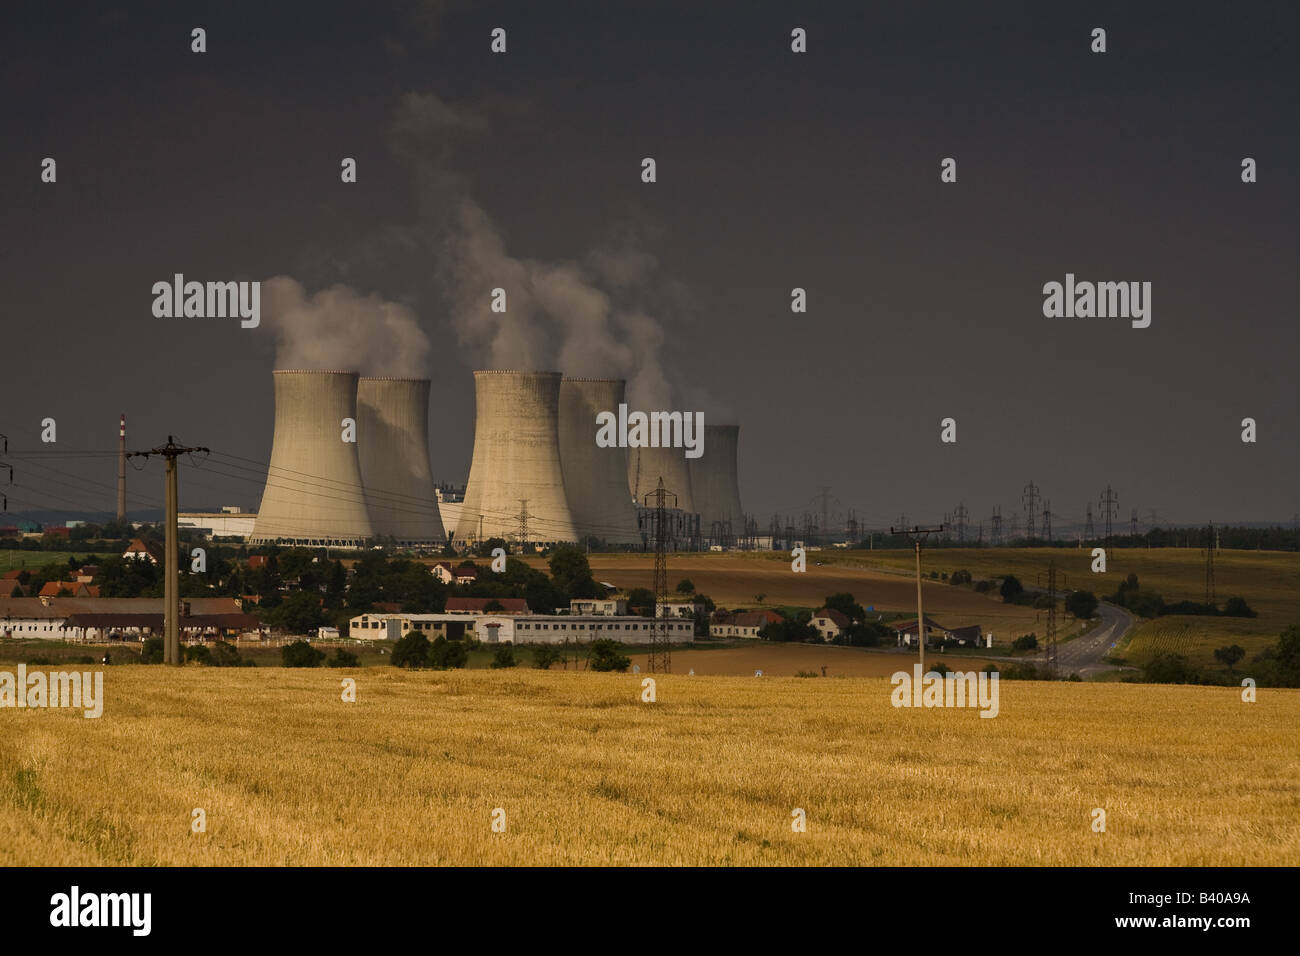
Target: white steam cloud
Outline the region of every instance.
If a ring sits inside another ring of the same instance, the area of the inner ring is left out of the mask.
[[[302,284],[289,276],[276,276],[261,283],[263,323],[276,337],[276,369],[357,370],[363,375],[426,376],[430,344],[411,309],[373,294],[366,296],[347,286],[336,285],[309,295]]]

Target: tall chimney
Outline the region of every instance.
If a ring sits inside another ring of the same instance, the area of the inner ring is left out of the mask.
[[[122,412],[120,421],[119,440],[117,496],[117,519],[120,523],[126,519],[126,443],[125,414]]]

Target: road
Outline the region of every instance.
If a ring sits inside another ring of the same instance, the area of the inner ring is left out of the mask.
[[[1134,620],[1126,611],[1106,603],[1100,603],[1097,610],[1099,621],[1093,629],[1073,640],[1058,645],[1057,658],[1058,671],[1065,676],[1074,673],[1085,679],[1100,672],[1123,669],[1103,661],[1104,656],[1121,640],[1133,625]]]

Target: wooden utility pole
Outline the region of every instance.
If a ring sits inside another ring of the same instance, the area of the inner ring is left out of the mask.
[[[178,497],[176,459],[179,455],[200,452],[208,455],[209,449],[202,447],[184,447],[176,445],[173,437],[169,435],[166,444],[148,451],[132,452],[125,457],[148,457],[158,454],[166,459],[166,515],[165,536],[166,544],[165,567],[165,619],[164,664],[178,665],[182,664],[178,626],[179,604],[178,586],[179,578],[178,543]]]
[[[916,562],[917,600],[918,616],[918,640],[920,655],[919,660],[923,676],[925,672],[925,652],[926,630],[924,619],[921,568],[921,546],[922,536],[929,533],[940,533],[945,529],[941,523],[938,527],[926,528],[914,526],[910,529],[890,527],[890,535],[914,535]]]

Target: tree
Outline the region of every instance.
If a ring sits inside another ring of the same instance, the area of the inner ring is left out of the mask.
[[[1099,602],[1095,595],[1089,591],[1077,590],[1070,593],[1064,600],[1064,608],[1077,619],[1082,620],[1090,619],[1097,609]]]
[[[412,631],[407,633],[395,643],[391,655],[391,661],[394,666],[405,668],[420,668],[428,666],[430,645],[427,637],[423,633]]]
[[[480,543],[476,551],[478,557],[491,558],[494,550],[498,548],[508,552],[508,548],[507,543],[504,538],[498,537],[492,537]]]
[[[639,613],[643,616],[652,617],[655,611],[656,599],[654,594],[649,588],[633,588],[628,593],[629,610],[635,613]]]
[[[359,666],[359,659],[356,654],[346,650],[341,647],[337,647],[335,653],[335,657],[329,661],[329,666],[333,668],[353,668]]]
[[[269,622],[292,634],[304,634],[311,633],[326,622],[319,594],[306,591],[296,591],[287,596],[280,605],[267,615]]]
[[[1031,633],[1020,637],[1014,640],[1012,646],[1014,650],[1031,650],[1037,648],[1038,642],[1035,634]]]
[[[1236,644],[1219,648],[1214,651],[1214,655],[1217,660],[1226,665],[1230,672],[1245,655],[1245,649]]]
[[[517,662],[514,656],[512,646],[508,644],[503,644],[497,648],[490,666],[495,669],[511,668],[516,666]]]
[[[1004,603],[1013,603],[1018,596],[1024,592],[1023,586],[1016,577],[1010,575],[1006,575],[1003,580],[1000,589],[1000,594]]]
[[[593,577],[587,557],[581,550],[571,545],[558,545],[553,549],[548,562],[552,579],[559,590],[565,595],[566,599],[583,598],[593,598],[598,596],[598,586]]]
[[[468,648],[465,641],[450,641],[444,636],[439,635],[429,647],[429,663],[436,669],[464,668],[468,661]]]
[[[682,578],[677,584],[675,589],[677,593],[687,595],[693,594],[695,590],[693,583],[689,578]]]
[[[212,655],[208,648],[202,644],[184,646],[183,650],[184,658],[186,663],[192,662],[204,666],[211,666],[213,662]]]
[[[506,611],[504,606],[500,601],[493,599],[487,602],[483,608],[484,613],[498,613]]]
[[[283,667],[317,667],[323,662],[326,656],[324,652],[312,647],[310,643],[304,640],[298,640],[281,648]]]
[[[13,589],[10,595],[11,598],[19,598],[23,597],[23,593],[21,585],[15,584]]]
[[[836,610],[845,615],[851,622],[865,620],[866,613],[862,605],[856,601],[851,593],[839,592],[825,597],[824,605],[826,608]]]
[[[149,637],[143,643],[141,654],[141,662],[145,664],[162,664],[164,657],[164,642],[162,637]]]
[[[1242,597],[1238,596],[1228,598],[1223,611],[1224,616],[1243,617],[1253,617],[1257,616]]]
[[[590,669],[594,671],[607,672],[613,671],[626,672],[631,664],[630,658],[620,653],[621,647],[617,642],[609,639],[599,639],[592,642],[588,662]]]
[[[1148,682],[1182,684],[1196,682],[1197,674],[1182,655],[1165,652],[1153,656],[1143,668],[1145,677]]]
[[[953,572],[949,580],[950,585],[970,584],[972,581],[972,576],[968,569],[960,569]]]
[[[1300,625],[1292,625],[1283,631],[1280,636],[1274,652],[1278,665],[1280,678],[1286,686],[1295,686],[1300,683]]]

